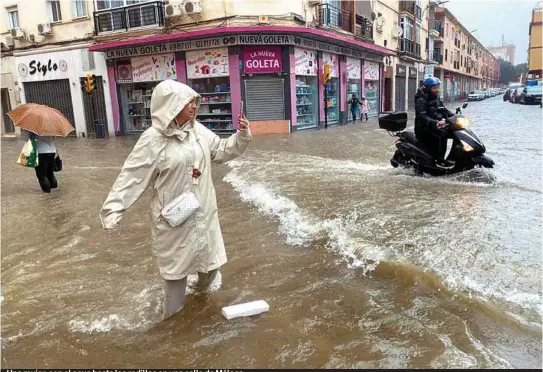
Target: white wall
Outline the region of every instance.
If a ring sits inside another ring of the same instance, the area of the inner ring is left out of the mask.
[[[26,103],[24,88],[23,82],[30,82],[63,79],[69,79],[70,83],[72,104],[74,112],[75,126],[78,137],[83,133],[87,134],[83,102],[83,93],[80,83],[80,78],[85,77],[88,73],[92,73],[97,76],[101,76],[104,83],[104,95],[108,124],[108,128],[110,135],[114,135],[113,117],[106,63],[102,53],[94,53],[95,70],[84,70],[81,54],[83,50],[88,49],[88,45],[83,45],[43,50],[34,50],[24,53],[15,53],[15,67],[14,74],[17,78],[19,82],[18,86],[21,93],[21,103]],[[50,58],[52,63],[59,63],[63,60],[66,64],[67,68],[62,72],[60,67],[55,71],[48,71],[44,74],[40,73],[31,74],[29,66],[32,61],[37,61],[47,64]],[[25,75],[21,74],[21,67],[25,65],[28,71]]]

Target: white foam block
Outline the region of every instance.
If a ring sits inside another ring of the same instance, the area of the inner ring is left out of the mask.
[[[222,313],[225,318],[229,320],[239,317],[256,315],[265,312],[269,311],[269,306],[267,302],[262,300],[246,303],[240,304],[224,307],[222,309]]]

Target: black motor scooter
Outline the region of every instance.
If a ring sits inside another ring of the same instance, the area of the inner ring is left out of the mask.
[[[381,129],[387,130],[390,134],[399,138],[395,143],[397,149],[391,161],[392,167],[414,168],[419,175],[426,173],[433,176],[442,176],[470,170],[476,167],[493,168],[495,162],[485,155],[485,146],[469,128],[469,120],[462,113],[459,106],[455,115],[446,120],[447,126],[441,130],[443,135],[453,139],[452,149],[446,159],[437,159],[428,153],[423,144],[419,142],[413,132],[403,132],[407,125],[408,117],[406,112],[396,112],[383,115],[379,117],[379,125]],[[469,105],[465,103],[461,108],[465,108]]]

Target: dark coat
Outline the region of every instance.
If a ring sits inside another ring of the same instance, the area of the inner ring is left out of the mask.
[[[441,100],[437,96],[433,96],[433,94],[428,94],[423,88],[419,88],[415,96],[415,110],[416,114],[415,119],[415,129],[423,129],[435,132],[438,122],[449,117],[454,116],[454,113],[445,108]],[[442,106],[442,110],[438,108]]]

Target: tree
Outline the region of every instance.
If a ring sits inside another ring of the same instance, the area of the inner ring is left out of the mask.
[[[514,67],[517,77],[517,82],[520,78],[521,75],[525,78],[528,72],[528,64],[526,63],[521,63],[523,64],[519,64]]]
[[[503,84],[507,84],[511,82],[518,81],[517,72],[514,66],[510,63],[500,58],[499,60],[500,66],[500,83]]]

